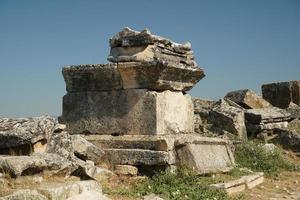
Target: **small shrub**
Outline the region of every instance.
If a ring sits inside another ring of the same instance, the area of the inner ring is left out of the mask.
[[[268,176],[272,176],[277,175],[277,173],[283,170],[291,171],[297,169],[297,166],[289,161],[287,158],[285,158],[281,150],[277,148],[273,151],[267,150],[263,147],[263,144],[261,144],[253,142],[249,142],[238,145],[236,148],[235,153],[235,155],[236,163],[241,167],[245,167],[250,169],[254,171],[262,171]]]

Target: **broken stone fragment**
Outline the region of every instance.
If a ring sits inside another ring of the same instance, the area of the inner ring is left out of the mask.
[[[246,109],[253,109],[258,108],[256,109],[269,107],[272,105],[269,103],[261,97],[251,90],[247,89],[244,90],[240,90],[234,91],[227,93],[225,97],[223,98],[229,99],[234,102]]]
[[[124,28],[121,32],[117,33],[114,37],[110,39],[110,43],[111,51],[108,60],[114,62],[146,61],[161,60],[171,61],[176,60],[177,63],[183,63],[192,66],[196,66],[196,65],[190,43],[180,44],[174,42],[168,39],[159,36],[153,35],[148,31],[137,32],[128,28]]]
[[[119,175],[126,175],[133,176],[137,176],[138,172],[138,168],[134,166],[128,165],[115,165],[114,170],[115,173]]]
[[[286,128],[290,119],[290,114],[286,111],[282,109],[274,107],[268,107],[270,108],[256,109],[248,109],[245,113],[245,117],[247,130],[249,135],[255,135],[265,130],[272,130],[278,128]]]
[[[23,148],[24,152],[20,152],[21,155],[28,154],[32,153],[32,145],[40,141],[46,140],[49,138],[53,131],[54,126],[57,124],[57,120],[54,118],[46,115],[38,117],[30,118],[0,118],[0,151],[4,149],[10,148],[19,147],[19,152]]]
[[[236,135],[240,139],[247,139],[247,133],[245,124],[244,111],[242,108],[235,107],[230,105],[229,104],[226,100],[222,99],[220,101],[215,104],[213,108],[210,112],[210,117],[212,122],[214,126],[220,129],[227,131],[232,134]]]
[[[96,162],[103,158],[104,154],[105,154],[104,151],[99,148],[93,144],[87,141],[86,139],[79,135],[72,135],[71,138],[74,154],[81,159],[86,160],[91,160],[95,162]]]
[[[47,200],[49,199],[45,196],[39,193],[35,190],[26,189],[23,189],[16,191],[12,194],[2,197],[0,197],[0,200]]]
[[[291,114],[291,118],[296,119],[300,119],[300,106],[299,106],[296,104],[292,102],[289,104],[289,107],[285,109],[287,112]]]
[[[180,138],[175,142],[176,147],[177,159],[178,157],[177,163],[182,166],[187,167],[195,171],[199,174],[226,172],[232,169],[235,166],[233,154],[230,147],[230,141],[218,138],[212,138],[197,136],[190,137],[186,136],[187,137]]]
[[[272,138],[272,142],[278,144],[283,147],[283,148],[288,150],[292,150],[296,152],[300,152],[300,132],[294,131],[296,130],[291,130],[280,128],[277,129],[276,130],[275,128],[274,133],[278,136],[273,139]]]
[[[69,93],[63,97],[63,113],[60,119],[67,127],[67,131],[71,134],[103,134],[122,135],[126,134],[137,135],[155,135],[164,134],[187,133],[193,132],[193,105],[190,95],[185,95],[181,92],[177,92],[165,91],[161,92],[149,91],[141,89],[124,90],[105,92],[93,92]]]
[[[269,102],[274,106],[281,108],[287,108],[291,102],[295,103],[295,104],[300,106],[300,80],[296,81],[283,82],[271,83],[262,85],[262,92],[263,98]]]

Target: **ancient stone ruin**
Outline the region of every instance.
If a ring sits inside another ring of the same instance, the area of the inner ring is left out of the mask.
[[[6,118],[0,119],[0,191],[5,191],[6,196],[0,195],[0,200],[19,199],[66,199],[70,200],[83,199],[108,199],[103,193],[99,182],[120,175],[132,176],[143,175],[151,175],[157,170],[169,170],[175,173],[178,167],[186,167],[192,169],[198,174],[205,174],[229,172],[235,165],[233,153],[234,147],[233,143],[240,143],[250,138],[258,138],[280,144],[285,148],[300,152],[300,122],[299,81],[262,85],[262,97],[248,89],[233,91],[228,93],[218,101],[206,100],[191,97],[187,92],[205,76],[204,70],[197,65],[190,43],[179,44],[165,38],[151,34],[148,28],[140,32],[125,28],[109,40],[110,52],[107,64],[72,65],[63,68],[62,72],[66,85],[66,94],[63,98],[63,107],[62,114],[58,119],[48,116],[12,119]],[[246,188],[250,189],[263,182],[263,173],[257,173],[226,183],[213,184],[211,187],[224,190],[229,194],[242,191]],[[1,187],[8,188],[9,183],[1,177],[5,173],[16,179],[27,176],[35,177],[32,189],[25,188],[1,190]],[[42,177],[33,176],[40,173],[50,176],[59,175],[65,178],[62,182],[56,183],[43,181]],[[77,177],[76,181],[68,179]]]
[[[193,166],[200,173],[204,173],[229,170],[234,163],[228,140],[205,138],[194,134],[194,112],[192,99],[186,92],[205,76],[203,70],[195,62],[190,43],[178,44],[170,40],[151,34],[149,30],[138,32],[125,28],[110,39],[111,50],[108,59],[114,64],[68,66],[63,69],[67,92],[63,99],[63,113],[60,119],[61,123],[66,124],[69,134],[83,134],[87,140],[105,151],[109,161],[114,165],[132,165],[138,167],[141,171],[153,168],[173,168],[178,164]],[[190,155],[187,160],[186,155]]]

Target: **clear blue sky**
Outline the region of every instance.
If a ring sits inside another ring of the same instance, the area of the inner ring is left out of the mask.
[[[71,64],[105,63],[109,50],[108,39],[125,26],[138,30],[148,27],[152,33],[167,37],[177,42],[191,41],[197,63],[204,68],[207,76],[189,93],[194,96],[217,99],[230,90],[249,88],[259,93],[261,84],[268,82],[300,79],[300,0],[205,0],[184,1],[132,0],[123,1],[79,0],[0,0],[0,117],[12,117],[35,116],[47,113],[56,116],[61,114],[62,97],[65,93],[65,86],[61,73],[61,67]]]

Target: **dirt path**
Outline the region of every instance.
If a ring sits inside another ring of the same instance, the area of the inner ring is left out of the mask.
[[[298,172],[283,172],[280,176],[273,179],[265,179],[265,182],[261,185],[251,190],[245,192],[245,199],[250,200],[284,200],[288,199],[295,200],[300,200],[300,173]]]

